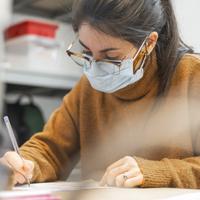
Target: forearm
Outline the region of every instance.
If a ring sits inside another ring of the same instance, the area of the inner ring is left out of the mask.
[[[35,164],[35,168],[33,172],[33,177],[31,181],[40,182],[56,180],[61,173],[62,173],[64,169],[68,169],[65,173],[66,177],[70,173],[75,164],[73,158],[74,154],[75,156],[79,150],[79,138],[76,130],[77,130],[73,123],[71,118],[67,111],[63,107],[53,113],[49,121],[45,127],[43,132],[35,134],[32,138],[23,145],[20,149],[22,155],[25,159],[33,161]]]

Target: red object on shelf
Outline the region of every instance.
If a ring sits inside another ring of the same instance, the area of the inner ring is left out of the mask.
[[[24,22],[11,26],[5,30],[5,39],[6,41],[13,38],[24,35],[36,35],[51,38],[55,38],[55,32],[58,27],[58,25],[56,25],[44,23],[33,21],[24,21]]]

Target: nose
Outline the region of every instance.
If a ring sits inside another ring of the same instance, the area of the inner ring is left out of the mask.
[[[93,53],[93,60],[100,60],[101,59],[101,55],[98,53]]]

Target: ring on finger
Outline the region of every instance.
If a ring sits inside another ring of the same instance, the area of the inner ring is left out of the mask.
[[[128,177],[126,173],[125,174],[124,172],[123,177],[125,180],[129,178]]]

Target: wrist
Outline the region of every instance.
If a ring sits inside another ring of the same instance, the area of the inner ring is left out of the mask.
[[[144,177],[144,180],[141,186],[139,187],[149,187],[153,188],[158,187],[170,187],[171,183],[171,172],[167,162],[164,161],[166,160],[158,161],[153,161],[141,158],[135,157],[134,158],[138,164],[142,173]]]

